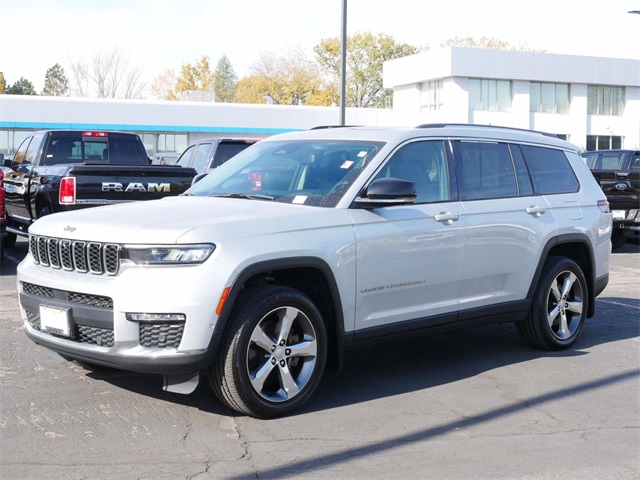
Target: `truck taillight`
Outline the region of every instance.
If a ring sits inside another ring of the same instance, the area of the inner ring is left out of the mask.
[[[600,210],[604,213],[610,213],[610,206],[608,201],[606,200],[599,200],[597,203],[598,206]]]
[[[106,137],[108,136],[107,132],[100,132],[90,131],[86,131],[81,135],[85,136],[94,137]]]
[[[74,205],[76,202],[76,177],[65,177],[61,179],[59,194],[59,203],[62,205]]]

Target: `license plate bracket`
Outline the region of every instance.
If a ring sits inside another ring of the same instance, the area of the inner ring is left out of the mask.
[[[44,305],[40,305],[40,330],[57,335],[67,337],[71,337],[71,318],[70,309],[54,307]]]

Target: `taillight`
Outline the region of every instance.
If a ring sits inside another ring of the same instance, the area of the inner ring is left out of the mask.
[[[86,131],[81,135],[85,136],[94,137],[106,137],[108,136],[107,132],[100,132],[90,131]]]
[[[600,210],[604,213],[610,213],[610,206],[608,201],[606,200],[599,200],[597,203],[598,206]]]
[[[59,203],[62,205],[74,205],[76,202],[76,177],[63,177],[60,184],[59,197]]]

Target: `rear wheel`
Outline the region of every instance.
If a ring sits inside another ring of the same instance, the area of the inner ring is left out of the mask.
[[[573,260],[563,257],[549,257],[544,266],[534,296],[530,312],[524,321],[517,323],[518,331],[525,341],[535,348],[546,350],[558,350],[565,349],[573,345],[578,338],[583,328],[587,313],[588,297],[588,291],[585,277],[580,267]]]
[[[238,299],[238,307],[233,314],[230,327],[224,339],[217,360],[212,365],[209,378],[214,391],[221,401],[233,410],[259,418],[271,418],[285,415],[301,407],[312,395],[319,383],[326,363],[327,349],[326,331],[319,310],[307,296],[292,288],[277,286],[264,286],[250,289]]]

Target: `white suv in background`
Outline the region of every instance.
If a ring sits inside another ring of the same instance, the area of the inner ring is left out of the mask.
[[[570,347],[578,339],[588,317],[594,316],[595,298],[608,284],[611,221],[607,200],[574,146],[549,135],[516,129],[467,125],[425,125],[415,128],[323,128],[265,138],[222,165],[180,197],[51,215],[38,220],[30,229],[30,253],[18,267],[18,288],[25,331],[30,339],[66,357],[85,363],[164,375],[166,390],[190,394],[205,371],[218,398],[232,410],[261,418],[284,415],[300,407],[316,389],[326,366],[340,367],[344,350],[361,342],[388,341],[389,337],[494,322],[515,322],[523,339],[534,348],[556,350]]]

